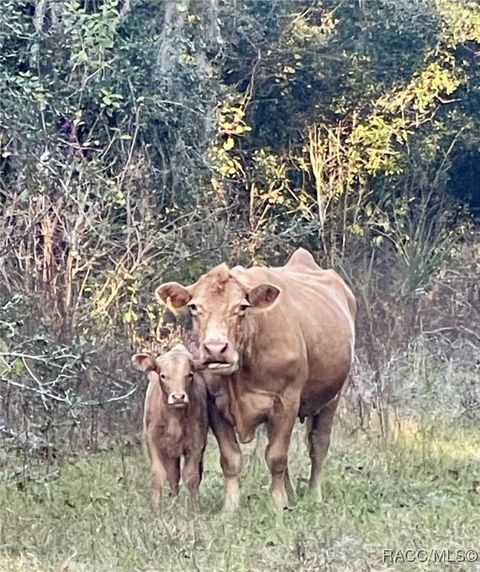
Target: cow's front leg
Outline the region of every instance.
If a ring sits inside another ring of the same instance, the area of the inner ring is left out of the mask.
[[[282,508],[288,505],[287,478],[289,482],[288,467],[288,452],[291,436],[297,413],[297,408],[292,412],[288,412],[274,413],[267,424],[268,439],[268,443],[265,454],[266,461],[270,471],[272,480],[271,487],[271,492],[273,501],[278,507]]]
[[[216,406],[213,399],[209,399],[208,405],[209,409],[209,420],[210,426],[218,443],[220,451],[220,461],[222,470],[224,477],[225,492],[224,509],[227,512],[235,511],[239,506],[240,502],[240,493],[238,476],[241,470],[242,464],[242,455],[232,425],[221,415]]]

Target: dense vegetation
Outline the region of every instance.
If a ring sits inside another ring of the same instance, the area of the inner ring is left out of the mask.
[[[475,0],[242,0],[1,0],[0,31],[0,432],[11,449],[28,456],[41,452],[52,462],[79,448],[102,449],[118,437],[131,442],[138,430],[143,390],[128,362],[133,349],[162,346],[176,332],[162,318],[152,292],[161,280],[191,281],[215,263],[282,263],[298,244],[309,248],[324,267],[334,267],[350,284],[359,302],[357,360],[347,400],[364,429],[373,407],[384,437],[399,407],[410,416],[426,412],[478,423],[480,416],[480,362],[480,247],[478,228],[480,212],[480,8]]]

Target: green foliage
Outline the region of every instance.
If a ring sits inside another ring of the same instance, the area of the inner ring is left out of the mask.
[[[70,51],[70,59],[74,69],[80,65],[84,65],[87,70],[94,71],[102,68],[106,60],[106,51],[113,48],[117,29],[119,23],[118,0],[107,0],[103,3],[98,11],[89,12],[76,0],[72,0],[64,4],[63,18],[65,39],[65,47]]]
[[[380,0],[313,3],[293,0],[234,2],[201,2],[104,0],[94,3],[81,0],[5,0],[0,15],[0,81],[3,87],[0,111],[0,254],[4,296],[19,291],[36,292],[54,330],[63,338],[120,328],[136,341],[156,335],[153,287],[162,277],[195,280],[201,270],[227,257],[231,262],[282,261],[292,248],[302,243],[317,253],[322,262],[355,270],[355,277],[371,272],[358,261],[373,260],[372,272],[392,277],[390,293],[417,291],[405,285],[405,275],[420,274],[412,281],[425,287],[444,266],[452,249],[434,247],[445,233],[455,242],[463,239],[454,227],[465,214],[443,218],[431,205],[448,203],[449,190],[474,202],[475,156],[480,115],[479,82],[480,11],[476,3],[453,0]],[[430,231],[421,225],[413,232],[399,214],[400,205],[409,203],[413,221],[436,219]]]

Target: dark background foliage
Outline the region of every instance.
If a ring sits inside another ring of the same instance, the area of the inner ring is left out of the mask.
[[[30,430],[54,444],[80,439],[97,447],[99,434],[114,435],[116,424],[138,419],[138,398],[128,357],[135,348],[164,346],[176,332],[163,321],[152,292],[162,280],[192,281],[215,263],[282,263],[299,244],[308,247],[324,267],[332,266],[351,284],[359,302],[358,361],[383,392],[389,363],[422,337],[447,361],[460,346],[479,346],[479,251],[478,228],[480,11],[476,3],[456,0],[340,2],[192,0],[154,2],[145,0],[3,0],[0,16],[0,348],[1,418],[8,436]]]

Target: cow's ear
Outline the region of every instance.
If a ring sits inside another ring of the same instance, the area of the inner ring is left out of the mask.
[[[175,282],[168,282],[170,283],[165,283],[158,287],[155,292],[157,299],[167,305],[167,307],[171,305],[175,309],[181,308],[189,302],[192,296],[188,290],[183,286]]]
[[[155,361],[151,355],[142,353],[140,353],[132,356],[131,360],[135,368],[145,373],[156,370],[157,369]]]
[[[281,292],[279,288],[271,284],[265,283],[256,286],[249,291],[247,297],[250,304],[254,307],[260,309],[265,309],[272,305],[275,301]]]

